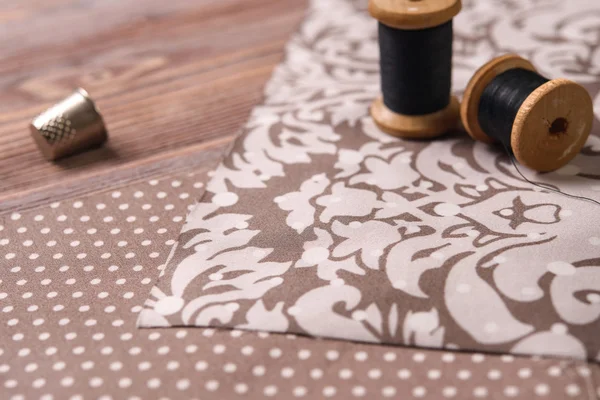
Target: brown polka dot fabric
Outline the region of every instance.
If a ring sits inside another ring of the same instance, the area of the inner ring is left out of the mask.
[[[183,216],[202,191],[204,176],[184,173],[50,205],[31,211],[0,215],[0,399],[251,399],[274,398],[341,399],[366,398],[439,399],[596,399],[598,366],[574,361],[422,350],[315,339],[290,335],[196,328],[182,329],[136,329],[136,319],[181,226]]]

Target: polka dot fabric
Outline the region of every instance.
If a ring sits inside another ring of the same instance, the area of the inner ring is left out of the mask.
[[[202,190],[204,177],[191,173],[141,183],[128,187],[52,204],[33,211],[4,214],[0,219],[0,399],[188,399],[328,398],[483,399],[595,399],[597,391],[598,367],[581,362],[444,352],[359,344],[286,335],[210,329],[136,329],[136,319],[182,225],[184,214]]]

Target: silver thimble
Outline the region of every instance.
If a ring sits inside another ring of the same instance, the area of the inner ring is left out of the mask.
[[[30,125],[31,134],[38,147],[46,159],[54,160],[83,151],[92,147],[98,146],[107,140],[107,134],[103,120],[93,101],[84,89],[78,88],[74,93],[36,117]]]

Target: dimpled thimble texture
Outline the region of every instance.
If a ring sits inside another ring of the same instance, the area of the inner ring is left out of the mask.
[[[68,97],[47,110],[34,119],[30,126],[32,137],[47,160],[53,160],[73,154],[101,144],[108,138],[103,119],[86,91],[80,88]]]

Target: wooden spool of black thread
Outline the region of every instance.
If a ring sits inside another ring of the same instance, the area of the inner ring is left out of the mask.
[[[565,165],[576,156],[584,145],[591,131],[594,116],[592,100],[586,90],[581,86],[571,81],[564,79],[549,80],[539,74],[530,62],[516,55],[506,55],[494,59],[478,70],[467,86],[461,107],[461,116],[463,124],[470,136],[477,140],[489,143],[499,142],[512,152],[519,163],[540,172],[552,171]]]
[[[461,9],[461,0],[369,0],[369,13],[379,21],[379,37],[382,92],[383,96],[375,100],[371,107],[371,115],[380,129],[394,136],[406,138],[429,138],[438,136],[456,127],[459,119],[459,104],[457,99],[451,95],[452,43],[452,19]]]

